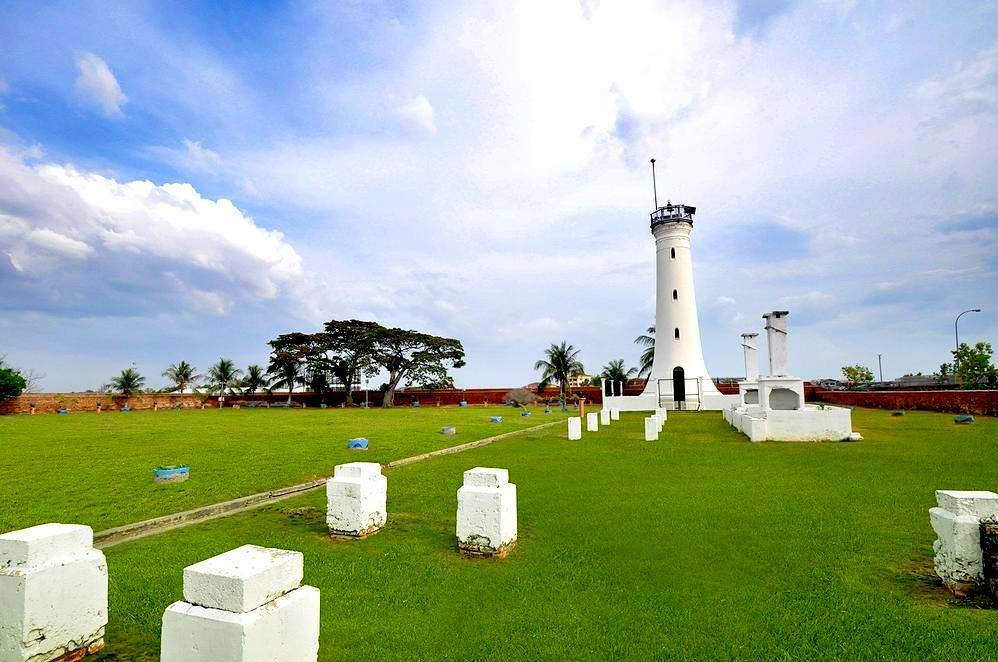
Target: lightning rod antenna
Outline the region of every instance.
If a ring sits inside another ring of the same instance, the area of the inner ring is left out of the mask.
[[[650,160],[652,168],[653,180],[653,187],[655,207],[656,211],[659,207],[657,201],[657,186],[655,170],[655,165],[656,159],[652,157]]]

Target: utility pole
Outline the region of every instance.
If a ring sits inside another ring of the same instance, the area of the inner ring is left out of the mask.
[[[884,379],[883,380],[882,363],[882,354],[878,353],[878,363],[880,379],[880,382],[883,383]]]

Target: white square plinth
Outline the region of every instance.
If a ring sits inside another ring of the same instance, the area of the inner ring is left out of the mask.
[[[569,440],[579,440],[582,436],[582,432],[581,417],[570,417],[567,419],[568,433]]]
[[[586,428],[587,432],[598,432],[599,426],[598,413],[594,412],[586,413]]]
[[[369,462],[356,462],[336,466],[333,477],[327,481],[327,525],[331,534],[352,537],[363,537],[374,533],[384,526],[387,519],[387,479],[381,472],[381,464]]]
[[[317,660],[319,636],[320,592],[314,587],[302,586],[250,611],[239,613],[193,605],[183,601],[172,604],[164,612],[162,625],[161,662],[304,662]]]
[[[644,437],[646,441],[654,441],[658,440],[660,430],[656,416],[651,416],[644,419]]]
[[[299,552],[261,547],[254,545],[245,545],[184,568],[184,599],[191,604],[238,613],[248,612],[298,587],[303,579],[303,555]]]
[[[610,424],[611,420],[610,417],[610,413],[608,409],[604,409],[599,412],[600,418],[600,425],[606,426]]]
[[[617,408],[610,408],[610,414],[611,420],[619,420],[620,418],[620,410]]]
[[[503,469],[477,467],[464,473],[464,484],[458,491],[458,504],[456,530],[459,549],[469,554],[502,557],[515,542],[517,535],[516,486],[508,481],[508,471]]]
[[[934,563],[937,574],[948,588],[958,595],[964,595],[974,589],[983,579],[983,556],[980,537],[981,520],[992,521],[998,520],[998,494],[985,491],[940,490],[935,493],[939,506],[929,509],[931,525],[937,536],[933,546],[935,554]]]
[[[104,554],[92,547],[92,529],[86,526],[51,523],[0,535],[0,661],[53,660],[71,653],[78,655],[96,652],[103,647],[104,630],[108,620],[107,596],[108,576]]]

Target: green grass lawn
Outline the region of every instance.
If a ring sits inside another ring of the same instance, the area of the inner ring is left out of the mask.
[[[358,409],[266,409],[112,412],[0,417],[0,532],[52,521],[92,525],[95,531],[331,475],[334,465],[354,460],[389,461],[542,423],[564,415],[559,411],[546,416],[536,407],[532,417],[522,417],[510,407],[429,407],[417,409],[370,410]],[[182,484],[154,485],[153,470],[157,465],[190,464],[192,478]],[[347,450],[347,439],[363,436],[371,441],[367,452]],[[457,434],[449,437],[439,433],[444,425],[457,426]],[[490,415],[504,415],[503,424],[490,424]]]
[[[671,414],[660,442],[643,442],[641,415],[628,415],[608,429],[569,443],[562,425],[389,472],[389,521],[385,530],[363,541],[333,541],[324,533],[324,493],[313,493],[250,512],[110,548],[111,622],[107,631],[108,659],[157,659],[161,612],[181,595],[183,567],[246,543],[300,550],[305,554],[305,581],[322,589],[321,659],[370,658],[599,658],[993,659],[998,653],[998,613],[949,598],[932,575],[929,515],[936,488],[997,489],[998,421],[979,417],[973,426],[954,426],[951,416],[917,412],[893,419],[888,412],[856,410],[853,425],[866,439],[857,443],[750,443],[725,425],[719,414]],[[505,466],[519,491],[519,545],[504,561],[465,559],[454,550],[454,519],[463,470],[476,466]],[[425,412],[378,413],[418,422]]]

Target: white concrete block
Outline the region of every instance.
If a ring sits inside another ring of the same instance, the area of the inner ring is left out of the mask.
[[[620,418],[620,409],[616,408],[610,408],[610,414],[611,420],[619,420]]]
[[[972,515],[958,515],[938,507],[930,508],[930,521],[934,531],[938,537],[933,546],[935,554],[934,563],[936,572],[946,585],[957,592],[964,592],[983,578],[983,563],[980,539],[980,520]]]
[[[456,532],[459,549],[472,555],[504,556],[517,538],[516,486],[508,481],[508,470],[477,467],[464,473],[464,484],[457,492],[458,502]]]
[[[608,409],[604,409],[600,411],[600,424],[604,426],[610,425],[611,420],[610,417],[610,413]]]
[[[381,474],[381,465],[373,462],[354,462],[336,466],[334,472],[334,476],[327,481],[327,525],[331,533],[342,536],[359,537],[367,536],[382,528],[387,520],[387,478]]]
[[[314,587],[302,586],[250,611],[239,613],[193,605],[182,601],[170,605],[162,616],[161,662],[300,662],[317,660],[319,640],[320,591]]]
[[[998,520],[998,494],[988,491],[936,490],[936,496],[938,507],[957,515],[971,515],[983,520]]]
[[[238,613],[246,613],[298,587],[303,579],[303,556],[300,552],[262,547],[254,545],[246,545],[184,568],[184,600],[194,605]]]
[[[667,422],[667,409],[659,407],[655,411],[655,415],[659,417],[662,422]]]
[[[595,412],[591,412],[586,414],[586,422],[587,426],[586,428],[587,432],[599,432],[599,425],[598,414]]]
[[[108,578],[106,561],[102,552],[92,547],[92,528],[84,526],[51,523],[0,535],[0,660],[38,662],[57,659],[70,654],[94,653],[103,648],[103,637],[108,618],[107,598]]]
[[[659,429],[656,417],[653,416],[644,418],[644,433],[646,441],[654,441],[658,440],[659,434]]]
[[[582,432],[581,417],[570,417],[567,419],[568,431],[568,436],[569,440],[579,440],[582,436]]]

